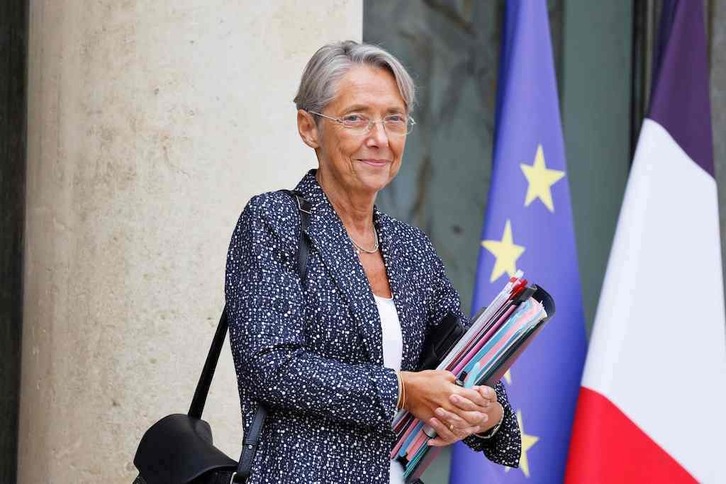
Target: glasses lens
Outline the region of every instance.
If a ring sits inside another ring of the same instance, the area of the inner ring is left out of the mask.
[[[411,132],[413,124],[412,119],[406,116],[398,115],[393,115],[387,117],[383,120],[386,130],[389,134],[397,136],[402,136],[407,134]]]
[[[370,121],[366,118],[360,115],[354,114],[341,118],[341,122],[345,128],[349,129],[355,133],[364,133],[368,131],[370,125]]]
[[[384,118],[381,122],[387,134],[393,136],[404,136],[411,132],[414,123],[413,119],[403,115],[391,115]],[[358,114],[352,114],[340,118],[339,122],[352,133],[361,135],[369,133],[371,129],[376,122],[370,120],[366,117]]]

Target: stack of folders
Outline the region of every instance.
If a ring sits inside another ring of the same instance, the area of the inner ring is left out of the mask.
[[[436,369],[450,371],[458,378],[457,382],[467,388],[479,385],[494,386],[554,313],[554,301],[548,293],[536,285],[529,285],[519,270],[489,305],[475,316],[471,325],[459,340],[448,352]],[[399,411],[394,420],[394,429],[397,435],[397,442],[390,457],[400,462],[404,468],[404,476],[408,482],[419,477],[438,453],[439,447],[432,448],[427,443],[429,439],[435,437],[435,431],[406,411]]]

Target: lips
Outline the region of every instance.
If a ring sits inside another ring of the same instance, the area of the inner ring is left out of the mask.
[[[390,163],[389,160],[369,159],[360,159],[359,161],[369,166],[376,167],[378,168],[386,166]]]

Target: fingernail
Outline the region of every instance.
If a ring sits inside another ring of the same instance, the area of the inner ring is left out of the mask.
[[[444,412],[442,408],[441,410],[440,408],[435,410],[435,414],[438,416],[444,416]]]

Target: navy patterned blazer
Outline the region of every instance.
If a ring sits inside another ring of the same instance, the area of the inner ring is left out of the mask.
[[[311,247],[305,281],[300,280],[296,268],[301,221],[295,201],[282,191],[254,196],[244,209],[233,234],[228,254],[225,290],[230,320],[230,336],[245,424],[248,429],[254,411],[253,400],[264,404],[269,412],[253,467],[250,483],[389,483],[389,453],[396,438],[391,426],[396,410],[398,387],[396,372],[383,366],[381,324],[370,286],[342,223],[317,182],[312,169],[296,187],[312,205],[308,235]],[[444,267],[429,240],[420,230],[374,210],[374,221],[403,335],[402,370],[415,371],[426,332],[449,312],[461,315],[459,297],[445,275]],[[488,440],[470,437],[464,442],[493,461],[516,467],[521,449],[519,429],[501,382],[495,389],[506,413],[500,432]]]

